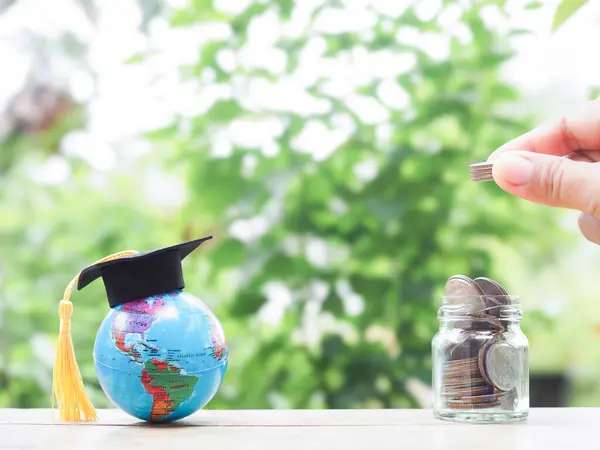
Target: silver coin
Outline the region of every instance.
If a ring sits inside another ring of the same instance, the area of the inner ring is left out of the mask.
[[[470,358],[477,358],[481,344],[478,340],[468,340],[463,342],[454,344],[453,346],[447,348],[448,356],[453,360],[461,360],[463,361]]]
[[[500,307],[508,303],[508,292],[497,282],[489,278],[483,277],[479,277],[473,281],[484,291],[485,295],[483,299],[486,305],[485,312],[489,315],[499,318],[500,316],[501,308]]]
[[[517,395],[516,388],[514,388],[509,391],[504,393],[500,398],[501,408],[508,411],[513,411],[516,409],[518,400]]]
[[[490,314],[489,310],[484,312],[480,312],[473,314],[465,314],[465,316],[469,317],[471,322],[472,323],[487,324],[489,328],[500,330],[504,330],[504,327],[499,319],[494,315]]]
[[[506,341],[499,341],[491,345],[485,354],[485,372],[491,383],[498,389],[502,391],[509,391],[517,385],[519,376],[519,367],[520,357],[518,349]]]
[[[497,282],[489,278],[484,277],[480,277],[473,280],[479,287],[483,291],[485,295],[494,296],[505,296],[509,295],[507,291]]]
[[[478,296],[485,295],[483,291],[473,280],[466,276],[462,275],[455,275],[448,279],[445,286],[445,296],[450,297],[467,297]]]
[[[480,310],[486,307],[484,300],[481,297],[484,293],[474,281],[468,277],[463,275],[455,275],[448,279],[445,286],[445,295],[451,304],[458,305],[462,305],[472,310]],[[466,323],[464,327],[468,327]]]
[[[498,337],[494,337],[482,346],[479,353],[478,361],[478,365],[479,371],[481,375],[484,379],[488,385],[492,386],[494,385],[486,372],[486,367],[485,363],[487,355],[491,346],[498,342]]]

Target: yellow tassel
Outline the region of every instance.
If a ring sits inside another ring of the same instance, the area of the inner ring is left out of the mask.
[[[79,273],[69,284],[59,305],[60,329],[54,365],[52,395],[52,411],[57,406],[59,410],[61,420],[69,422],[96,421],[97,415],[94,407],[86,393],[79,367],[76,359],[71,334],[71,317],[73,310],[73,305],[70,299],[73,289],[79,279]],[[136,251],[129,250],[116,253],[97,261],[92,265],[136,254]]]

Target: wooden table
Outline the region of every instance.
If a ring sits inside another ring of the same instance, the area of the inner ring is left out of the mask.
[[[65,424],[52,420],[51,410],[0,410],[0,449],[22,450],[89,449],[115,450],[120,449],[205,450],[254,449],[260,450],[327,449],[407,450],[412,449],[437,450],[493,450],[548,449],[573,450],[580,448],[592,449],[600,447],[600,408],[533,409],[527,421],[513,424],[493,425],[474,425],[445,422],[434,419],[430,410],[308,410],[202,411],[187,419],[170,425],[149,425],[138,421],[117,410],[99,410],[99,421],[91,424]]]

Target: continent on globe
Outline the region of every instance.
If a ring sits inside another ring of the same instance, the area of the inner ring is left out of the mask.
[[[225,346],[214,346],[211,352],[211,356],[217,360],[221,362],[226,355],[227,353],[227,350]]]
[[[219,324],[215,322],[211,314],[207,314],[206,317],[209,323],[212,344],[211,355],[215,360],[222,361],[227,355],[227,349],[226,340],[221,328]]]
[[[139,334],[143,335],[152,325],[161,309],[165,307],[165,301],[155,298],[154,300],[144,299],[130,302],[122,305],[121,309],[114,317],[112,323],[112,331],[117,349],[130,356],[137,362],[140,362],[140,352],[135,349],[136,342],[128,346],[126,342],[128,335],[135,334]],[[148,346],[143,343],[138,341],[137,343],[149,348]]]
[[[150,416],[150,421],[159,421],[165,418],[179,407],[181,403],[190,397],[198,380],[198,376],[186,375],[182,374],[181,368],[162,360],[154,360],[146,361],[140,378],[145,389],[153,398],[152,406]]]

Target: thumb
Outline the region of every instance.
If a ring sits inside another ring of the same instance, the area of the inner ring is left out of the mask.
[[[550,206],[579,210],[590,215],[600,218],[600,165],[593,163],[573,161],[569,159],[561,157],[522,151],[511,151],[500,155],[494,162],[493,169],[494,180],[504,190],[512,194],[533,202]]]

